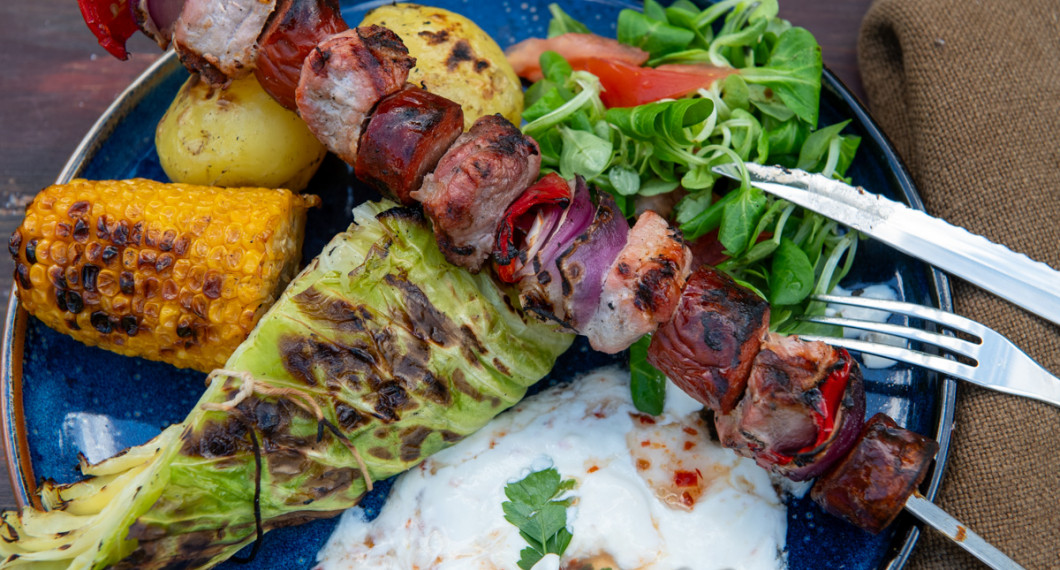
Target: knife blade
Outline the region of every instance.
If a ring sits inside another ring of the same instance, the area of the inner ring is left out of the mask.
[[[916,257],[982,288],[1060,326],[1060,272],[1049,266],[924,212],[840,181],[799,170],[745,163],[751,185],[781,198],[844,224],[911,256]],[[714,167],[714,173],[737,180],[743,179],[739,167],[735,162]]]

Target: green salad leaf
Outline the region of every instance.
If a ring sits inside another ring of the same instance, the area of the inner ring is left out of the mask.
[[[572,68],[560,55],[549,52],[540,57],[545,78],[527,90],[524,131],[541,144],[543,171],[556,170],[566,177],[581,175],[591,184],[612,194],[625,216],[633,217],[639,199],[673,192],[676,203],[671,219],[689,240],[716,240],[725,253],[716,266],[772,302],[771,329],[783,333],[806,332],[808,325],[797,320],[800,315],[824,311],[822,305],[808,301],[809,294],[828,292],[850,270],[858,236],[823,218],[752,188],[747,181],[734,184],[713,174],[713,166],[747,161],[795,167],[842,179],[853,160],[861,138],[848,133],[848,122],[818,126],[823,63],[820,48],[811,33],[777,17],[777,0],[723,0],[703,8],[688,0],[678,0],[666,8],[655,0],[645,0],[642,11],[623,10],[617,22],[617,40],[649,52],[648,67],[672,63],[709,65],[734,70],[724,78],[679,100],[663,100],[625,108],[605,108],[599,96],[603,88],[596,76]],[[555,30],[579,30],[581,25],[556,8]],[[631,367],[637,383],[650,376],[649,363],[631,359]]]

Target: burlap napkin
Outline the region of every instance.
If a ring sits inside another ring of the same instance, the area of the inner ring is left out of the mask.
[[[891,138],[911,172],[929,211],[1060,269],[1060,0],[876,0],[863,22],[859,45],[859,63],[872,114]],[[1027,568],[1060,568],[1060,408],[960,385],[954,431],[955,443],[938,504]],[[1060,374],[1060,329],[962,281],[954,283],[955,312],[979,320],[1007,336],[1055,374]],[[975,568],[976,561],[930,529],[913,557],[911,568]]]

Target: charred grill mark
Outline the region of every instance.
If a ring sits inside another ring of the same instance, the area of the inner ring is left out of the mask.
[[[475,59],[473,50],[466,39],[462,39],[454,44],[446,60],[446,66],[449,71],[453,71],[462,63],[466,61],[472,61]]]
[[[370,351],[359,347],[344,347],[312,337],[308,338],[295,335],[289,335],[280,339],[279,346],[282,362],[286,371],[294,378],[309,386],[317,386],[319,376],[330,386],[337,383],[349,383],[356,386],[365,378],[373,376],[373,370],[375,359]]]
[[[387,449],[383,447],[379,446],[374,446],[368,450],[368,454],[372,456],[383,460],[388,461],[393,459],[393,454]]]
[[[424,426],[416,426],[407,428],[400,433],[401,442],[399,454],[401,461],[410,462],[420,459],[422,446],[427,437],[434,431]]]
[[[386,284],[400,291],[404,297],[407,324],[413,335],[422,340],[428,340],[440,346],[449,346],[454,340],[456,327],[446,314],[436,308],[422,289],[402,276],[387,274],[384,279]]]
[[[393,422],[399,420],[401,411],[415,408],[417,403],[409,397],[408,392],[396,381],[389,381],[381,384],[375,393],[376,401],[374,408],[376,417],[385,422]]]
[[[39,239],[35,238],[26,243],[25,250],[25,256],[28,263],[33,264],[37,263],[36,249],[38,244],[38,240]]]
[[[676,288],[676,283],[671,284],[677,274],[677,265],[671,260],[663,258],[655,258],[656,266],[646,271],[636,283],[634,302],[636,307],[641,310],[648,310],[655,312],[661,305],[670,301],[667,292],[671,290],[671,286]]]
[[[400,221],[407,221],[422,224],[426,224],[426,219],[422,211],[418,208],[413,208],[402,206],[397,206],[377,214],[376,219],[380,221],[384,221],[390,219]]]
[[[493,364],[497,371],[506,376],[510,376],[510,369],[498,358],[493,358]]]
[[[448,30],[441,30],[437,32],[425,31],[418,32],[419,36],[424,38],[429,45],[436,45],[447,42],[449,39],[449,34]]]
[[[503,155],[526,155],[533,156],[539,153],[537,146],[529,138],[524,136],[520,131],[512,126],[508,126],[501,135],[491,139],[487,148],[491,151]],[[493,116],[505,121],[501,115],[498,114]]]
[[[247,429],[242,423],[228,418],[225,422],[207,421],[200,430],[185,432],[184,441],[182,451],[184,455],[209,459],[232,457],[238,452],[246,452],[251,448],[244,439],[247,434]]]
[[[446,385],[433,374],[426,365],[426,360],[421,360],[411,355],[405,355],[398,358],[397,363],[394,367],[394,376],[406,386],[413,387],[414,392],[422,391],[424,397],[433,402],[446,407],[452,403],[452,397]]]
[[[311,320],[326,321],[341,331],[364,332],[366,322],[372,316],[365,306],[355,306],[343,299],[332,297],[314,287],[310,287],[291,298]]]
[[[343,403],[339,403],[334,406],[339,427],[347,431],[351,431],[364,425],[370,421],[370,419],[352,407]]]
[[[80,218],[87,214],[91,208],[91,204],[87,201],[78,201],[71,205],[66,214],[72,219]]]
[[[467,395],[477,402],[483,401],[484,397],[483,393],[475,389],[467,380],[462,370],[456,369],[451,375],[450,381],[456,390]]]

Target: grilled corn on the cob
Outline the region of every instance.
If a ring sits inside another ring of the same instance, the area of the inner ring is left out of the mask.
[[[297,271],[307,208],[320,203],[316,196],[300,196],[289,191],[260,188],[223,188],[161,183],[148,180],[92,181],[80,179],[43,189],[28,208],[25,219],[9,240],[9,249],[15,260],[15,279],[21,305],[47,325],[82,342],[117,352],[206,371],[221,367]]]

